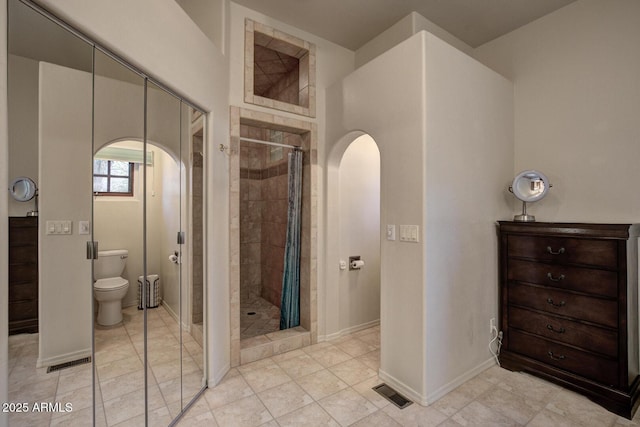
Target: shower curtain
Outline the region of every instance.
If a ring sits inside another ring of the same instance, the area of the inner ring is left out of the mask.
[[[288,216],[282,289],[281,308],[280,329],[286,329],[300,325],[300,255],[301,225],[302,177],[303,169],[302,162],[303,154],[301,150],[295,149],[288,156]]]

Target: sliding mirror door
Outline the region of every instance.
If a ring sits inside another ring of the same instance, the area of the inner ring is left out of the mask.
[[[159,395],[154,381],[145,381],[145,349],[144,312],[139,309],[138,278],[143,275],[145,265],[144,214],[148,172],[154,164],[145,157],[144,134],[145,79],[105,54],[96,50],[94,72],[93,213],[94,241],[98,242],[98,257],[94,262],[94,318],[95,402],[96,426],[106,421],[109,426],[134,418],[138,425],[144,425],[146,392],[153,397]]]
[[[194,295],[194,286],[199,282],[202,289],[202,259],[194,261],[194,257],[202,256],[202,249],[194,251],[194,242],[202,242],[202,222],[196,223],[193,219],[194,215],[202,217],[201,178],[194,191],[193,170],[202,177],[202,162],[194,164],[190,108],[180,100],[153,83],[147,82],[147,144],[153,152],[154,164],[153,175],[146,178],[154,181],[154,188],[151,193],[147,192],[147,208],[146,212],[147,236],[146,240],[149,290],[151,301],[147,309],[148,377],[155,379],[172,417],[175,418],[204,386],[202,339],[198,340],[198,334],[202,334],[202,308],[194,318],[194,306],[203,302],[202,293]],[[200,194],[200,200],[193,201],[196,194]],[[202,161],[202,148],[197,152]]]
[[[73,410],[10,415],[10,425],[169,425],[206,386],[204,354],[204,233],[203,212],[204,156],[202,115],[186,103],[27,0],[8,0],[9,55],[8,73],[10,181],[19,176],[29,176],[38,187],[38,202],[9,200],[10,222],[27,234],[25,238],[11,231],[10,280],[17,279],[9,292],[9,316],[16,315],[9,343],[9,398],[15,402],[68,402]],[[28,273],[19,281],[17,272]]]
[[[77,227],[91,221],[92,46],[19,1],[9,0],[8,5],[8,99],[9,171],[9,182],[20,176],[30,177],[37,187],[37,195],[29,201],[8,200],[10,232],[9,267],[9,375],[7,383],[10,402],[26,402],[31,409],[36,402],[63,402],[72,404],[73,411],[47,412],[15,412],[9,415],[9,425],[46,425],[66,422],[72,418],[78,424],[90,425],[93,417],[92,398],[92,284],[91,262],[86,259],[86,244],[91,238],[87,230]],[[28,321],[32,329],[21,328]]]

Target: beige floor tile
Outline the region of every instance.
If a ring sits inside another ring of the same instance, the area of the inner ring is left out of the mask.
[[[208,412],[202,413],[195,415],[189,413],[184,416],[180,420],[177,425],[179,427],[201,427],[205,426],[210,427],[219,427],[212,413],[210,411]]]
[[[61,370],[59,376],[57,391],[57,393],[65,392],[93,385],[93,368],[92,364],[88,363],[82,365]]]
[[[225,377],[222,382],[218,385],[205,391],[204,396],[210,407],[213,410],[235,401],[248,397],[254,394],[253,391],[242,376],[238,374],[230,377]]]
[[[211,410],[217,422],[220,427],[237,427],[241,426],[246,427],[260,426],[260,425],[270,421],[272,417],[267,409],[256,396],[249,396],[213,410]]]
[[[514,420],[496,412],[478,402],[474,401],[465,407],[453,416],[451,418],[458,423],[464,426],[473,427],[473,426],[482,427],[490,426],[495,427],[513,427],[521,425]]]
[[[353,424],[352,423],[352,427],[402,427],[402,425],[397,422],[390,417],[383,411],[380,410]]]
[[[319,400],[344,389],[348,388],[348,385],[332,373],[326,369],[297,379],[296,381],[314,400]]]
[[[309,427],[338,427],[341,425],[335,420],[317,403],[313,403],[277,419],[277,421],[280,427],[298,427],[302,426]]]
[[[138,356],[134,356],[123,359],[110,362],[101,366],[97,365],[98,376],[101,381],[111,378],[118,377],[122,375],[129,374],[142,370],[143,368],[142,362]]]
[[[55,397],[54,402],[59,402],[64,405],[67,403],[71,403],[74,412],[87,408],[93,408],[93,385],[90,385],[80,388],[67,391],[62,391],[58,390]],[[56,414],[54,414],[52,418],[56,418]]]
[[[511,372],[505,371],[511,375],[509,375],[499,382],[498,386],[510,392],[517,393],[523,396],[527,396],[536,400],[547,403],[553,400],[555,395],[562,389],[557,386],[527,374],[516,372]]]
[[[352,388],[379,408],[382,408],[390,404],[389,400],[388,400],[373,389],[373,387],[378,385],[384,382],[379,377],[375,376],[362,382],[352,386]]]
[[[256,393],[257,393],[284,383],[291,381],[291,377],[281,368],[274,363],[261,369],[254,369],[242,374],[246,381]]]
[[[104,400],[107,401],[140,389],[144,386],[144,372],[142,368],[137,371],[117,377],[110,378],[105,380],[100,379],[100,388]]]
[[[277,418],[313,402],[313,398],[306,393],[294,382],[292,381],[264,391],[258,394],[258,396],[274,418]]]
[[[332,345],[327,345],[329,346],[322,347],[312,352],[308,352],[308,354],[324,367],[330,367],[335,365],[346,361],[351,359],[353,357],[341,350],[337,347]]]
[[[447,419],[447,416],[436,409],[431,407],[425,407],[415,403],[401,409],[392,404],[388,405],[382,409],[387,415],[403,426],[412,427],[430,427],[439,425]]]
[[[322,399],[318,402],[324,410],[343,426],[347,426],[360,420],[377,411],[378,409],[375,405],[352,389],[348,388]]]
[[[149,426],[165,426],[169,425],[172,420],[172,418],[167,407],[163,406],[163,407],[153,410],[149,411],[146,417]],[[145,425],[145,414],[142,414],[124,421],[115,425],[114,427],[137,427]]]
[[[614,421],[616,417],[615,415],[587,399],[587,398],[567,390],[561,390],[559,393],[555,394],[554,398],[545,408],[559,414],[566,418],[578,421],[585,427],[611,425]]]
[[[339,349],[343,351],[353,357],[357,357],[362,355],[376,350],[378,347],[364,342],[359,339],[355,338],[351,338],[336,345]]]
[[[51,420],[51,413],[35,413],[32,412],[28,413],[10,413],[8,417],[9,422],[9,426],[14,427],[49,427]]]
[[[567,418],[561,415],[546,409],[537,414],[527,425],[527,427],[584,427],[583,424],[578,421]]]
[[[349,385],[354,385],[377,375],[378,373],[357,360],[352,359],[330,367],[329,370]]]
[[[515,393],[511,393],[501,388],[496,388],[485,393],[476,400],[482,404],[516,421],[520,424],[524,425],[528,422],[539,412],[545,407],[544,403]]]
[[[375,371],[378,372],[380,368],[380,353],[379,349],[374,351],[370,352],[356,358],[356,359]]]
[[[296,357],[291,358],[278,362],[278,365],[291,377],[295,379],[318,371],[324,369],[322,365],[317,362],[311,357],[304,353]]]
[[[68,427],[75,426],[80,427],[93,426],[93,408],[91,407],[78,410],[74,407],[73,411],[57,417],[52,415],[51,426],[61,427],[63,426]],[[96,418],[96,427],[105,427],[106,425],[104,418]]]

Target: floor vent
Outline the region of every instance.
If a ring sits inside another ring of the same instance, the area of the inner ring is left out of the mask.
[[[51,366],[50,365],[47,369],[47,373],[53,372],[72,367],[88,363],[92,362],[91,361],[91,357],[87,357],[85,358],[84,358]]]
[[[391,402],[397,406],[398,408],[403,409],[408,406],[414,403],[398,393],[392,388],[383,383],[374,387],[373,386],[373,390],[377,392]]]

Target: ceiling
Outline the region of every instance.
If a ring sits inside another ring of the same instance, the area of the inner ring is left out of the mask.
[[[575,1],[576,0],[267,0],[233,0],[234,2],[352,50],[356,50],[373,38],[413,11],[418,13],[474,48],[535,20]]]

